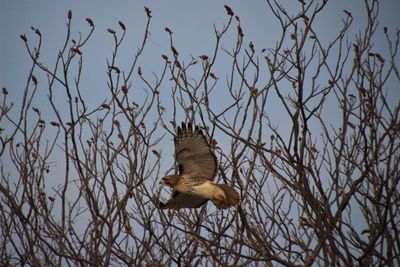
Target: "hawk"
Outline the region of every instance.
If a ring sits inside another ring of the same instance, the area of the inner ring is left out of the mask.
[[[224,209],[233,206],[238,205],[240,200],[239,194],[230,186],[226,184],[217,184],[213,182],[215,176],[217,172],[217,160],[210,146],[201,130],[196,125],[194,132],[190,122],[187,126],[182,122],[182,127],[178,127],[177,134],[174,139],[175,145],[175,156],[179,171],[179,175],[170,175],[161,179],[160,183],[167,186],[172,187],[173,191],[172,197],[165,203],[160,202],[160,208],[169,208],[173,209],[188,208],[198,208],[210,200],[219,208]]]

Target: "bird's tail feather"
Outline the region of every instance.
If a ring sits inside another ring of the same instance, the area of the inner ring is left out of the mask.
[[[224,209],[229,207],[238,205],[240,201],[240,197],[237,191],[232,188],[231,186],[224,184],[214,184],[224,191],[225,195],[225,198],[223,199],[218,199],[212,200],[217,207],[222,208]]]

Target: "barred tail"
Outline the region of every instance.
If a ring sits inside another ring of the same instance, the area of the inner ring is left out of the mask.
[[[237,191],[232,188],[231,186],[224,184],[214,184],[224,191],[225,197],[221,199],[212,199],[212,200],[217,207],[223,209],[238,205],[240,201],[240,197]]]

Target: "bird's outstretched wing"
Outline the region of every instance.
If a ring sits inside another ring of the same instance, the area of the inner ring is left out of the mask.
[[[177,135],[175,138],[175,156],[179,167],[180,175],[190,174],[191,177],[201,177],[212,181],[216,175],[217,169],[217,161],[215,156],[211,149],[211,148],[204,135],[197,125],[193,131],[191,123],[186,126],[183,122],[182,127],[178,127],[177,131]]]
[[[201,206],[206,203],[209,200],[198,196],[188,195],[190,194],[183,193],[176,191],[172,197],[173,198],[169,199],[167,203],[160,202],[159,205],[160,208],[181,209],[182,208],[197,208]]]

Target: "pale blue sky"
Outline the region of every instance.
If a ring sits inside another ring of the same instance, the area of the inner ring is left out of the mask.
[[[261,61],[263,57],[260,51],[264,48],[273,48],[280,37],[280,30],[267,5],[265,0],[243,1],[222,1],[218,0],[184,1],[170,0],[166,1],[139,1],[129,0],[107,1],[4,0],[0,0],[0,88],[5,87],[9,90],[9,99],[18,105],[21,100],[31,62],[22,41],[19,36],[26,33],[29,43],[35,43],[36,37],[29,28],[33,26],[39,28],[43,36],[42,61],[53,67],[58,52],[64,41],[68,10],[72,10],[73,18],[72,23],[73,35],[76,39],[79,31],[86,32],[90,29],[85,19],[90,17],[97,27],[92,38],[83,50],[84,56],[84,73],[81,85],[82,93],[91,107],[97,106],[111,97],[106,83],[107,79],[106,73],[107,69],[106,59],[111,57],[113,42],[106,28],[114,28],[120,33],[118,21],[123,21],[127,28],[127,35],[118,60],[118,65],[123,69],[128,67],[135,52],[142,40],[146,19],[144,6],[151,8],[153,17],[150,29],[151,35],[139,65],[147,77],[151,77],[151,72],[160,73],[163,65],[162,54],[171,55],[168,36],[163,28],[168,27],[173,31],[175,45],[183,59],[188,62],[191,55],[195,57],[205,54],[211,54],[215,45],[213,26],[214,22],[218,29],[227,21],[227,15],[223,5],[228,4],[241,19],[241,24],[244,31],[244,40],[245,48],[252,40]],[[366,19],[362,5],[363,1],[351,0],[330,0],[323,14],[314,24],[322,41],[328,43],[337,33],[343,20],[346,16],[343,12],[344,8],[353,14],[354,22],[350,29],[349,43],[353,40],[357,33],[364,30]],[[392,37],[400,25],[400,0],[386,0],[381,2],[380,24],[372,49],[385,57],[387,50],[384,40],[383,27],[387,26]],[[223,108],[227,94],[224,87],[226,83],[222,80],[227,74],[226,64],[231,64],[226,55],[221,54],[213,72],[222,79],[215,91],[216,106]],[[267,110],[283,135],[289,133],[291,126],[282,114],[282,105],[272,102],[267,105]],[[167,171],[172,164],[173,136],[166,136],[160,149],[164,149],[161,173]],[[38,106],[44,110],[48,109],[46,79],[44,75],[36,74],[39,80],[39,90],[33,106]],[[230,51],[235,44],[236,26],[234,26],[222,43],[222,47]],[[388,87],[390,101],[394,104],[398,103],[400,98],[400,87]],[[332,110],[327,110],[327,118],[334,123],[341,119],[337,114],[337,103],[333,103]],[[289,12],[298,8],[299,0],[284,0],[283,3]],[[59,152],[53,159],[62,172],[63,155]],[[167,99],[171,83],[167,83],[162,93]],[[43,116],[46,121],[55,120],[54,115],[49,115],[44,112]],[[265,70],[263,80],[268,80],[269,74]],[[65,105],[65,98],[59,100],[60,106]],[[219,145],[226,145],[223,140],[217,138]],[[56,184],[62,181],[53,178],[52,182]],[[58,172],[52,172],[48,175],[58,176]],[[18,109],[14,109],[16,117]],[[0,126],[7,129],[6,124]]]
[[[118,62],[122,68],[127,67],[142,39],[146,18],[144,6],[149,7],[152,11],[151,35],[140,64],[144,73],[150,77],[152,72],[160,73],[162,66],[161,54],[170,54],[168,35],[163,29],[168,26],[174,33],[174,42],[180,53],[180,57],[188,61],[191,55],[196,56],[212,53],[215,43],[213,24],[220,28],[228,19],[223,5],[228,4],[241,19],[241,25],[245,32],[244,41],[246,47],[251,40],[255,44],[256,50],[262,59],[260,51],[264,48],[273,48],[281,33],[276,20],[272,16],[265,0],[245,1],[218,1],[214,0],[200,1],[134,1],[130,0],[116,1],[79,1],[23,0],[7,1],[0,1],[0,86],[8,88],[10,93],[9,98],[16,103],[20,100],[31,63],[19,35],[26,34],[30,43],[34,43],[36,38],[30,29],[31,26],[39,28],[43,36],[42,60],[53,66],[58,50],[63,44],[66,27],[66,15],[68,10],[72,10],[73,18],[73,33],[76,39],[78,31],[87,32],[89,28],[85,20],[88,16],[95,22],[96,29],[93,37],[84,49],[84,72],[82,84],[82,91],[91,105],[98,105],[110,96],[106,84],[106,59],[111,57],[112,49],[112,39],[106,28],[113,28],[119,31],[118,20],[123,21],[128,29],[126,38]],[[327,42],[333,38],[346,16],[343,12],[344,8],[352,12],[355,21],[350,30],[354,35],[363,30],[366,18],[362,10],[362,1],[337,0],[328,2],[324,15],[319,17],[315,25],[322,40]],[[386,51],[382,30],[384,25],[389,28],[389,33],[393,34],[400,25],[398,13],[400,9],[400,0],[381,1],[380,23],[373,50],[384,55]],[[278,108],[274,108],[275,103],[270,103],[269,111],[283,131],[288,130]],[[225,64],[227,57],[222,54],[214,71],[222,79],[227,75]],[[41,95],[36,100],[35,105],[41,105],[40,101],[46,97],[46,78],[38,74]],[[222,47],[230,50],[235,44],[233,40],[236,34],[234,26],[222,43]],[[219,82],[220,90],[215,90],[216,97],[222,106],[225,95],[224,82]],[[289,11],[298,9],[299,1],[281,1]],[[395,103],[400,97],[400,88],[389,88]],[[336,113],[332,112],[332,120],[337,118]],[[269,79],[266,71],[264,79]],[[44,118],[49,121],[54,118]]]

